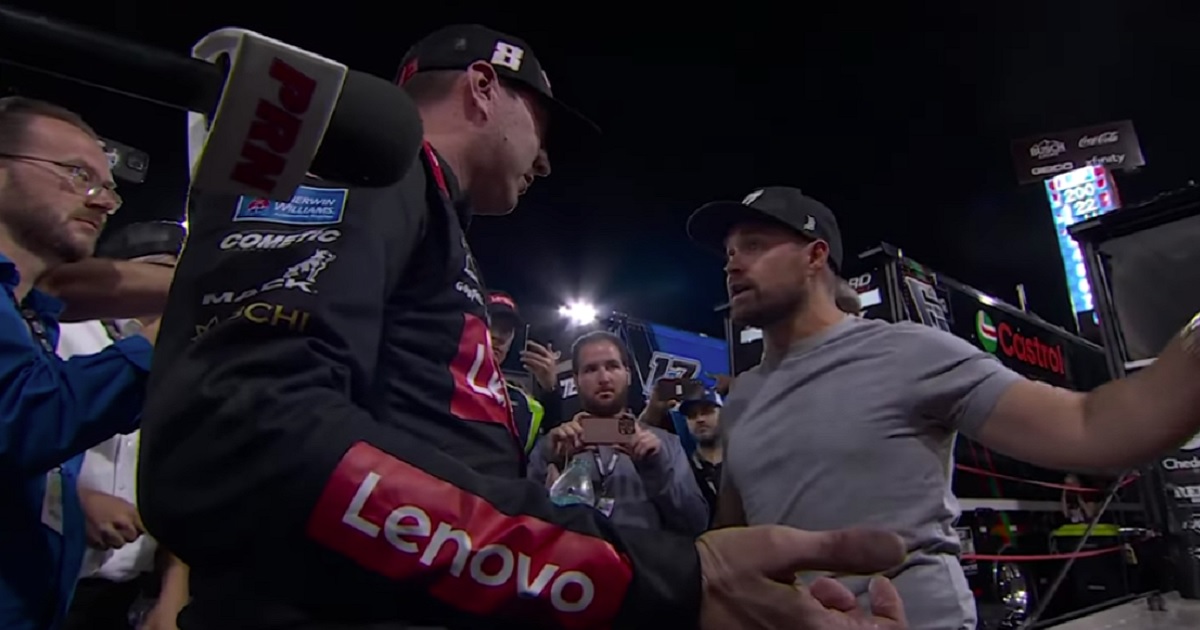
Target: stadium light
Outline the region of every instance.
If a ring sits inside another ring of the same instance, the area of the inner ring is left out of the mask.
[[[597,317],[597,310],[594,305],[581,301],[574,301],[560,307],[559,314],[570,321],[573,325],[580,326],[589,324],[595,321]]]

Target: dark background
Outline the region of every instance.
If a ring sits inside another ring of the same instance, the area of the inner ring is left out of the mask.
[[[884,240],[946,274],[1014,303],[1016,283],[1026,283],[1031,310],[1066,327],[1072,319],[1048,204],[1039,186],[1018,186],[1008,153],[1010,139],[1124,118],[1135,123],[1148,166],[1118,179],[1126,204],[1186,185],[1198,170],[1195,81],[1200,72],[1197,11],[1167,0],[1130,1],[854,3],[753,12],[723,2],[711,9],[662,10],[657,17],[636,10],[649,5],[551,5],[553,10],[533,11],[529,3],[462,3],[473,8],[351,0],[313,5],[279,2],[180,3],[124,0],[83,5],[10,2],[183,53],[204,33],[222,26],[247,27],[390,79],[403,52],[424,33],[451,22],[476,21],[527,39],[545,66],[558,96],[588,113],[606,130],[601,144],[553,158],[556,172],[533,187],[514,216],[476,220],[470,237],[490,286],[510,291],[528,313],[579,296],[644,319],[719,336],[723,328],[711,308],[725,298],[720,261],[693,248],[682,231],[688,213],[709,199],[737,199],[763,185],[797,185],[837,211],[849,256]],[[185,123],[182,113],[0,67],[0,86],[63,103],[83,113],[102,134],[150,152],[151,166],[147,183],[121,188],[128,202],[114,222],[181,217],[186,185]]]

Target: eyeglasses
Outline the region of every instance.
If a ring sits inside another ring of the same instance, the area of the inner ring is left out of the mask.
[[[114,205],[109,214],[113,213],[122,206],[123,200],[117,192],[115,184],[105,183],[96,183],[99,178],[92,170],[84,166],[33,156],[16,154],[0,153],[0,158],[5,158],[58,167],[60,173],[66,176],[71,188],[77,193],[90,200],[98,199],[105,194],[109,194]]]

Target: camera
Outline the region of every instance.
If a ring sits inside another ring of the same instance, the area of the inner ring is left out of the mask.
[[[149,164],[149,155],[145,152],[111,139],[102,139],[103,147],[108,158],[110,167],[115,178],[125,182],[137,184],[144,182],[148,172]]]

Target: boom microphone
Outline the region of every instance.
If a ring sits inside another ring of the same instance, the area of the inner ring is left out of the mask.
[[[194,187],[213,192],[262,196],[287,201],[308,171],[341,184],[377,186],[394,183],[404,175],[417,156],[423,135],[418,110],[402,89],[378,77],[348,69],[339,63],[242,29],[222,29],[200,40],[191,58],[0,5],[0,61],[147,101],[194,113],[189,136]]]

